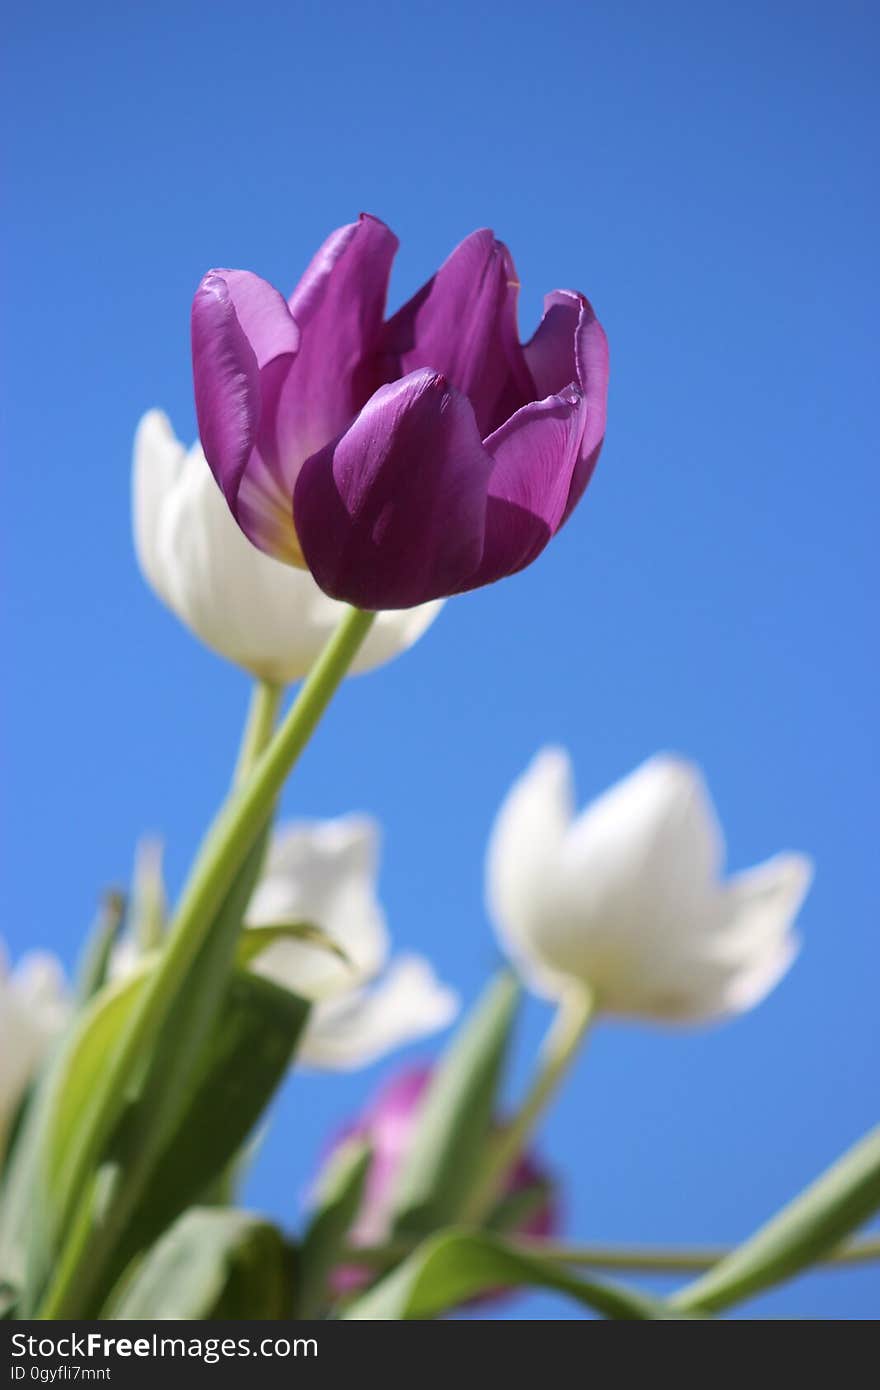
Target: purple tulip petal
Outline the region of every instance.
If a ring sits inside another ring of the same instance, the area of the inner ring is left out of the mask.
[[[430,281],[387,322],[383,343],[389,378],[425,367],[443,375],[472,401],[480,433],[485,436],[513,411],[535,395],[518,340],[516,325],[516,302],[519,284],[509,251],[486,229],[473,233],[460,244]]]
[[[543,317],[532,339],[523,346],[523,352],[539,397],[555,394],[578,377],[575,349],[575,340],[582,307],[582,297],[575,292],[555,291],[545,296]]]
[[[577,381],[585,399],[585,423],[578,462],[572,476],[570,494],[562,521],[566,520],[582,495],[595,469],[605,434],[609,361],[607,339],[589,303],[582,295],[572,291],[555,291],[545,297],[545,313],[533,338],[522,349],[539,395],[560,392],[570,381]]]
[[[478,569],[462,587],[469,589],[487,584],[523,569],[537,557],[562,523],[576,467],[585,423],[585,402],[578,388],[572,384],[568,391],[530,404],[521,409],[484,442],[495,463],[490,476],[484,552]]]
[[[200,436],[210,465],[234,513],[241,483],[267,416],[264,387],[276,380],[297,350],[300,335],[282,296],[264,281],[247,271],[211,271],[204,277],[194,298],[192,310],[192,344],[196,406]]]
[[[215,476],[229,504],[233,508],[242,475],[256,438],[261,412],[257,359],[236,317],[233,304],[223,281],[211,275],[205,277],[195,297],[192,308],[192,347],[195,400],[200,437]]]
[[[233,305],[237,319],[251,346],[261,371],[279,357],[296,353],[300,344],[299,330],[282,295],[271,285],[252,272],[239,270],[224,270],[211,272],[214,277],[221,278]]]
[[[363,214],[357,223],[346,225],[332,234],[316,254],[289,301],[290,312],[301,330],[301,347],[279,395],[277,425],[279,455],[283,456],[287,482],[291,490],[299,467],[306,458],[336,438],[349,424],[382,381],[376,355],[381,332],[389,277],[398,241],[388,227],[376,218]]]
[[[277,455],[272,452],[276,461],[274,465],[267,461],[268,448],[253,448],[241,481],[233,513],[241,529],[254,545],[265,553],[285,563],[306,568],[294,526],[290,491],[278,478]]]
[[[607,338],[589,303],[584,299],[577,330],[575,351],[579,383],[584,395],[586,415],[578,462],[575,469],[563,521],[567,520],[582,496],[594,472],[604,440],[606,428],[609,373],[609,354]]]
[[[479,564],[484,542],[488,477],[493,463],[482,444],[471,404],[439,374],[423,369],[377,390],[345,435],[305,461],[296,486],[293,512],[302,552],[317,582],[327,593],[367,609],[404,608],[459,590]]]

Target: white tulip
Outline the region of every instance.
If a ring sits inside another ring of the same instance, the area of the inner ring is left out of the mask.
[[[290,824],[277,830],[270,845],[266,865],[247,912],[248,927],[305,921],[322,928],[345,953],[345,961],[322,947],[292,940],[275,942],[256,959],[253,969],[315,1002],[298,1055],[301,1062],[318,1068],[346,1070],[368,1065],[383,1054],[447,1026],[459,1009],[456,994],[438,981],[429,963],[418,956],[399,956],[388,965],[390,945],[386,923],[376,893],[378,834],[376,825],[366,818],[351,816],[332,821]]]
[[[575,817],[571,764],[564,750],[548,749],[541,752],[511,790],[498,815],[487,855],[487,892],[490,911],[502,943],[535,989],[551,997],[560,997],[571,979],[591,986],[599,1011],[658,1020],[701,1021],[737,1014],[759,1003],[786,973],[799,948],[792,925],[812,879],[812,863],[801,854],[782,854],[722,882],[723,838],[699,768],[672,756],[654,756]]]
[[[282,684],[306,675],[346,607],[324,595],[308,572],[273,560],[253,546],[235,523],[197,443],[188,452],[177,439],[165,414],[155,409],[142,417],[135,438],[133,468],[133,524],[136,553],[144,576],[161,599],[211,649],[259,677]],[[443,603],[434,601],[414,609],[379,613],[352,666],[352,672],[364,672],[392,659],[414,644],[438,614]]]
[[[35,1077],[53,1041],[67,1020],[70,1010],[70,1000],[63,969],[58,959],[49,953],[36,952],[25,955],[10,973],[5,951],[0,942],[0,1152],[2,1152],[6,1131],[28,1086]]]

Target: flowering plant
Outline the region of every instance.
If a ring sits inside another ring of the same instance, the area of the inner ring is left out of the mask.
[[[422,956],[394,952],[378,892],[379,828],[365,816],[275,825],[278,797],[342,679],[392,660],[427,633],[446,599],[528,567],[578,507],[604,441],[608,366],[607,340],[587,299],[568,289],[551,293],[534,337],[521,345],[516,326],[517,277],[509,251],[487,230],[471,234],[408,303],[386,319],[385,298],[396,238],[379,220],[366,216],[327,239],[289,300],[250,271],[212,269],[199,284],[191,312],[194,378],[201,442],[187,452],[158,411],[143,417],[135,442],[133,487],[135,547],[147,582],[207,645],[254,675],[253,697],[230,790],[203,842],[175,909],[168,910],[157,845],[141,846],[129,894],[107,899],[72,988],[51,956],[0,966],[0,1296],[6,1318],[428,1318],[467,1305],[479,1311],[523,1284],[554,1289],[605,1318],[681,1318],[716,1313],[820,1260],[855,1261],[878,1256],[877,1242],[846,1242],[880,1204],[880,1130],[875,1130],[743,1245],[724,1254],[612,1249],[562,1243],[559,1180],[533,1151],[539,1123],[591,1026],[615,1014],[650,1023],[705,1023],[752,1009],[774,988],[797,954],[796,919],[812,875],[806,856],[787,852],[724,879],[722,835],[699,769],[681,758],[657,755],[575,816],[570,759],[562,749],[542,750],[504,799],[489,840],[486,875],[489,915],[510,965],[491,980],[434,1065],[398,1074],[327,1147],[302,1230],[293,1233],[242,1207],[236,1195],[266,1108],[291,1066],[353,1070],[454,1022],[459,999]],[[506,1057],[523,987],[550,1001],[554,1013],[525,1095],[509,1110],[500,1099]],[[698,1270],[698,1276],[664,1299],[604,1275],[606,1270]],[[285,711],[286,685],[304,682]]]

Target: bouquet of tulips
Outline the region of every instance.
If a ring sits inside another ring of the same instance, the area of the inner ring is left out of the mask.
[[[576,814],[570,758],[559,748],[541,750],[504,799],[488,843],[486,900],[508,963],[457,1027],[437,1064],[397,1074],[329,1147],[301,1230],[283,1230],[236,1200],[265,1111],[290,1068],[353,1069],[453,1023],[458,997],[418,955],[392,955],[376,886],[378,829],[365,817],[275,825],[279,795],[343,678],[393,660],[428,631],[445,600],[528,567],[572,515],[595,470],[606,427],[607,339],[587,299],[572,290],[550,293],[537,332],[521,345],[516,323],[517,275],[508,249],[486,230],[468,236],[410,302],[386,319],[384,301],[397,239],[380,220],[367,216],[329,236],[289,299],[250,271],[211,270],[198,287],[192,309],[192,354],[200,442],[187,452],[161,412],[147,413],[136,432],[133,481],[135,546],[146,581],[198,638],[254,676],[253,695],[228,794],[204,838],[176,906],[168,908],[158,845],[141,844],[129,893],[107,898],[71,986],[53,957],[33,953],[0,977],[0,1310],[7,1319],[426,1319],[525,1285],[552,1289],[609,1319],[687,1318],[714,1314],[818,1261],[876,1258],[878,1242],[849,1238],[880,1204],[880,1130],[873,1132],[743,1245],[718,1257],[562,1244],[554,1182],[533,1152],[534,1134],[591,1026],[612,1014],[656,1023],[713,1021],[753,1008],[789,969],[798,949],[793,925],[811,879],[809,860],[787,852],[725,880],[722,835],[698,768],[658,754]],[[508,1114],[497,1100],[522,988],[545,998],[553,1014],[528,1087]],[[641,1268],[697,1272],[666,1298],[631,1283]]]

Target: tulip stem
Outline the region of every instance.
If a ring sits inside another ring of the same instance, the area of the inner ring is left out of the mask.
[[[711,1270],[673,1295],[672,1303],[679,1311],[706,1313],[719,1312],[801,1272],[841,1245],[841,1240],[875,1213],[880,1203],[880,1126],[876,1126],[833,1163],[826,1171]]]
[[[540,1050],[537,1070],[523,1104],[491,1146],[483,1169],[465,1207],[463,1218],[466,1223],[478,1225],[485,1221],[502,1192],[504,1180],[522,1153],[539,1120],[573,1062],[594,1015],[595,1003],[593,993],[587,987],[572,985],[561,998]]]
[[[564,1266],[663,1274],[707,1271],[731,1253],[730,1247],[721,1246],[701,1247],[602,1246],[561,1244],[537,1238],[510,1237],[510,1244],[518,1249]],[[415,1245],[394,1242],[388,1245],[370,1246],[350,1246],[345,1250],[344,1262],[382,1270],[393,1267],[411,1253]],[[880,1237],[868,1237],[843,1244],[819,1262],[822,1267],[853,1267],[880,1261]]]
[[[276,724],[284,689],[282,685],[264,680],[259,680],[254,683],[233,780],[233,787],[240,787],[246,780],[256,761],[269,743]]]
[[[109,1056],[94,1095],[88,1119],[71,1144],[67,1159],[66,1204],[61,1223],[74,1222],[69,1243],[82,1254],[71,1260],[69,1251],[63,1252],[39,1315],[43,1318],[75,1316],[78,1269],[88,1260],[89,1248],[77,1226],[77,1207],[88,1195],[93,1175],[103,1157],[104,1149],[125,1104],[128,1088],[154,1038],[159,1034],[179,1002],[177,984],[190,969],[207,939],[238,873],[265,826],[286,779],[309,740],[371,626],[374,613],[350,608],[326,645],[270,744],[257,760],[245,782],[230,794],[211,827],[193,866],[161,954],[145,985],[115,1052]]]

